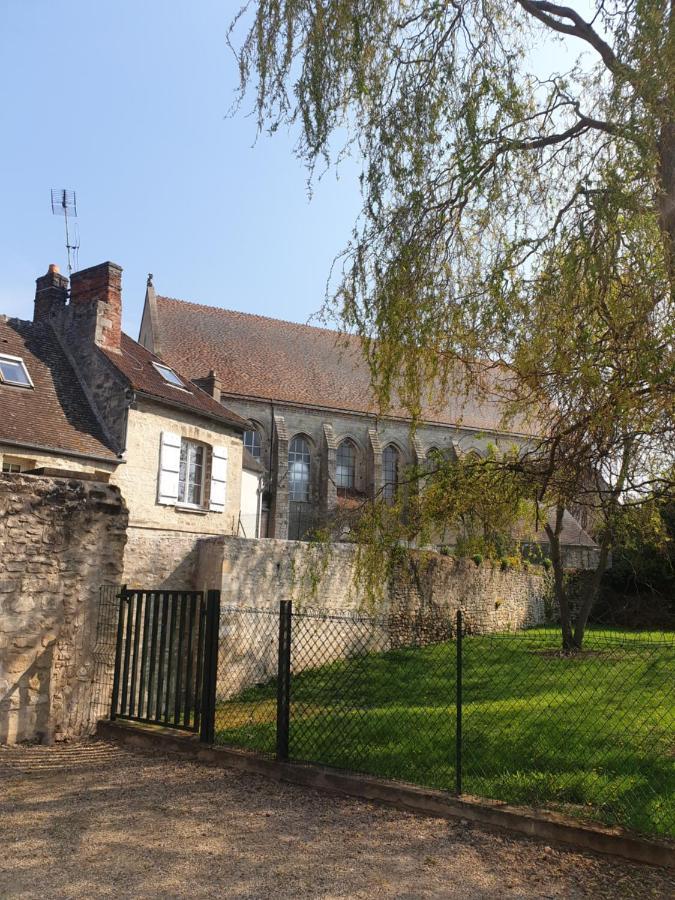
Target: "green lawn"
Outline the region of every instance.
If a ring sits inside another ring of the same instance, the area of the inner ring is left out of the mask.
[[[675,644],[622,632],[588,634],[584,654],[574,659],[560,656],[558,632],[539,629],[514,634],[463,638],[463,791],[468,794],[555,809],[585,818],[620,824],[651,834],[675,837]],[[453,791],[455,786],[456,644],[452,642],[356,656],[293,675],[290,738],[290,757]],[[218,742],[272,753],[275,745],[276,686],[272,684],[247,689],[233,699],[218,702],[216,725]]]

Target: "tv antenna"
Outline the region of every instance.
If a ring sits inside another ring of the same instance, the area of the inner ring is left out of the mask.
[[[73,223],[73,234],[71,239],[69,224],[69,218],[77,219],[77,205],[75,192],[64,189],[51,189],[51,205],[53,215],[63,215],[65,223],[66,244],[68,259],[68,273],[72,275],[73,267],[73,259],[77,269],[79,262],[79,251],[80,243],[77,222]]]

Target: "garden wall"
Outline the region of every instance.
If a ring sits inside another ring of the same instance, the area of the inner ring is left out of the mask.
[[[542,623],[545,619],[546,580],[540,568],[502,570],[500,566],[485,562],[478,566],[471,560],[448,557],[435,553],[411,552],[409,566],[401,567],[387,589],[381,606],[375,610],[368,609],[366,600],[353,583],[356,548],[348,544],[335,544],[324,558],[321,550],[306,543],[268,539],[252,540],[236,537],[225,537],[200,541],[196,588],[221,588],[223,604],[276,607],[281,599],[294,599],[299,608],[306,604],[324,609],[373,612],[380,615],[403,610],[410,616],[420,616],[436,609],[446,618],[462,608],[467,629],[479,633],[517,629]],[[308,590],[312,578],[316,581],[314,590]]]
[[[219,664],[219,698],[231,697],[244,688],[275,678],[277,662],[277,616],[228,610],[229,606],[275,610],[280,600],[293,599],[296,612],[317,612],[296,620],[292,645],[293,668],[296,672],[365,651],[383,651],[413,643],[418,646],[450,639],[454,635],[456,611],[462,609],[465,630],[475,633],[514,630],[542,623],[546,616],[547,581],[540,570],[503,570],[497,566],[433,554],[412,553],[409,564],[400,567],[377,608],[372,610],[353,584],[356,548],[347,544],[333,545],[328,555],[306,543],[266,539],[257,541],[228,537],[201,542],[198,568],[199,588],[220,587],[222,604]],[[356,628],[351,620],[327,619],[320,614],[325,610],[374,614],[376,621]],[[314,590],[307,588],[314,577]]]
[[[100,585],[120,583],[128,514],[118,488],[97,482],[0,473],[0,744],[28,740],[50,741],[76,737],[87,732],[93,724],[92,690],[95,680],[95,657]]]

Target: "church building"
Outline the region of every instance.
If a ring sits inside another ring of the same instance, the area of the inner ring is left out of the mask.
[[[442,405],[426,408],[413,439],[410,434],[410,417],[403,407],[394,403],[385,416],[378,416],[370,385],[370,373],[357,337],[341,335],[331,330],[159,296],[149,278],[139,338],[139,343],[179,370],[249,423],[244,436],[245,447],[263,467],[265,483],[260,536],[298,540],[339,506],[359,504],[364,498],[394,496],[408,466],[422,464],[437,452],[448,456],[471,452],[484,453],[490,443],[505,449],[529,439],[525,424],[506,431],[502,426],[502,408],[498,400],[470,394],[448,396]],[[595,543],[570,514],[566,515],[563,537],[570,558],[585,565],[594,555]]]

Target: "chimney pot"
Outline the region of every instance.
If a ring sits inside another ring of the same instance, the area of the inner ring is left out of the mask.
[[[45,321],[60,315],[65,308],[68,288],[68,279],[60,274],[58,266],[50,264],[46,274],[36,279],[35,303],[33,321]]]
[[[219,401],[221,400],[221,391],[222,385],[220,380],[214,369],[211,369],[205,381],[205,388],[206,392]]]

